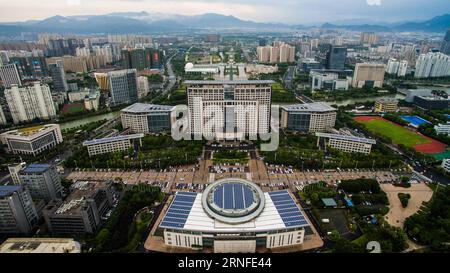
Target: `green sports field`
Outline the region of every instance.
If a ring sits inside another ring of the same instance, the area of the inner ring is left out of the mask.
[[[432,141],[416,133],[397,125],[385,120],[376,118],[368,120],[363,120],[355,118],[356,121],[364,125],[370,132],[379,134],[389,138],[396,144],[402,144],[408,147],[414,147],[414,145],[431,143]]]

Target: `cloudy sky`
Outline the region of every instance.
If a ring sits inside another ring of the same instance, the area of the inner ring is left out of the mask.
[[[304,23],[328,22],[353,19],[370,19],[376,22],[381,21],[394,22],[408,20],[425,20],[437,15],[450,12],[450,0],[444,0],[0,0],[0,21],[7,22],[40,19],[56,15],[81,15],[104,14],[112,12],[137,11],[143,11],[190,15],[212,12],[235,16],[243,19],[261,22]]]

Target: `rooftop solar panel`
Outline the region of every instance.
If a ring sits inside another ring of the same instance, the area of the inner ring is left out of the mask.
[[[197,195],[197,193],[191,193],[182,192],[177,193],[163,220],[160,225],[161,227],[168,228],[183,228],[185,224]]]
[[[291,227],[308,225],[308,224],[303,215],[288,192],[285,190],[282,191],[270,192],[269,195],[273,202],[282,220],[286,227]]]

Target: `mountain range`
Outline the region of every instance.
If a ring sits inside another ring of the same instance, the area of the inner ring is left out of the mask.
[[[342,22],[330,23],[325,23],[321,25],[312,26],[298,25],[291,25],[279,23],[263,23],[240,19],[234,16],[214,13],[209,13],[192,16],[173,14],[143,12],[122,12],[103,15],[69,16],[55,16],[40,20],[32,20],[23,22],[5,23],[0,23],[0,36],[6,36],[17,35],[23,32],[29,32],[34,33],[43,32],[62,33],[83,34],[106,33],[110,34],[131,33],[163,33],[206,29],[213,30],[236,29],[262,31],[274,31],[304,29],[314,27],[318,27],[330,29],[344,29],[358,31],[386,31],[399,32],[408,31],[443,32],[450,27],[450,14],[446,14],[438,16],[426,21],[407,22],[397,23],[386,23],[380,22],[370,23],[366,23],[359,21],[361,23],[346,24]]]

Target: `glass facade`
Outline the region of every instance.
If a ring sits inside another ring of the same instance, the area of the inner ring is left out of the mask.
[[[288,113],[288,117],[287,126],[289,129],[298,131],[307,132],[309,131],[311,114],[307,113]]]

